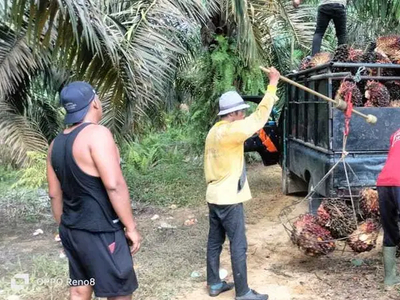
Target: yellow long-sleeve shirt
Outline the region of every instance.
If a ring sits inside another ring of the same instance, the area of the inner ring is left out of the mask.
[[[210,130],[207,136],[205,146],[204,165],[205,177],[207,185],[206,200],[210,203],[221,205],[227,205],[239,203],[252,199],[247,177],[242,188],[239,192],[238,189],[238,183],[243,171],[244,163],[244,143],[246,139],[250,137],[265,125],[268,120],[274,104],[278,100],[275,86],[268,86],[267,92],[254,113],[242,120],[231,122],[225,121],[221,121],[215,124]]]

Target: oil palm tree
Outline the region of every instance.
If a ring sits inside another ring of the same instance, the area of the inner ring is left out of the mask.
[[[37,120],[37,114],[28,113],[31,104],[54,117],[57,99],[56,94],[65,83],[71,80],[87,80],[95,87],[103,100],[105,113],[103,123],[121,137],[131,132],[137,122],[146,112],[149,107],[162,101],[163,90],[176,66],[175,61],[185,54],[186,46],[181,32],[192,30],[195,25],[204,21],[213,7],[212,2],[207,8],[195,0],[143,0],[139,1],[105,0],[46,0],[30,1],[26,0],[14,1],[4,0],[0,5],[0,129],[1,142],[13,148],[15,160],[23,162],[27,150],[44,151],[51,134],[43,129],[43,120]],[[44,102],[38,100],[31,85],[37,79],[41,82],[51,87],[48,91],[52,96]],[[54,80],[54,71],[64,75]]]

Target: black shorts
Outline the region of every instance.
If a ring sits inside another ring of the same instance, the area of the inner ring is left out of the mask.
[[[61,224],[59,228],[60,238],[69,261],[69,268],[70,278],[68,282],[70,286],[92,285],[96,297],[113,297],[129,295],[133,293],[138,287],[136,275],[134,271],[132,258],[125,235],[124,230],[113,232],[95,233],[82,230],[72,229],[68,228]]]

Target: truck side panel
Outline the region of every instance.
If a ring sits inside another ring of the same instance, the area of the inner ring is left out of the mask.
[[[377,124],[367,124],[363,118],[353,114],[350,123],[350,132],[347,141],[346,150],[349,151],[364,151],[362,152],[374,151],[373,155],[375,155],[375,151],[383,151],[387,152],[391,135],[400,128],[400,108],[388,108],[384,107],[378,108],[370,108],[356,107],[357,110],[365,114],[374,114],[377,118]],[[343,140],[343,133],[345,116],[340,110],[333,110],[333,151],[337,152],[342,150]]]
[[[376,180],[379,173],[383,167],[387,157],[387,153],[376,154],[372,155],[367,153],[360,153],[356,154],[352,153],[346,157],[347,168],[347,172],[352,193],[356,193],[364,187],[374,187],[376,184]],[[348,186],[346,178],[346,175],[343,164],[339,164],[333,174],[333,186],[337,191],[339,197],[348,196]],[[341,156],[336,156],[337,161]]]

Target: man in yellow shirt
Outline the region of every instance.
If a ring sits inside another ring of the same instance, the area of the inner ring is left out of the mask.
[[[217,123],[212,127],[207,136],[205,146],[204,168],[207,185],[206,199],[208,203],[210,224],[207,251],[207,281],[210,296],[216,296],[235,287],[236,295],[236,300],[268,300],[268,295],[259,294],[248,287],[247,278],[247,265],[246,260],[247,242],[245,232],[245,220],[243,206],[243,202],[251,199],[251,194],[247,179],[244,158],[244,141],[262,128],[268,120],[273,107],[277,100],[276,91],[280,73],[274,68],[270,68],[268,90],[254,113],[245,118],[245,110],[249,107],[243,100],[237,92],[232,91],[225,93],[220,97],[219,104],[221,121]],[[231,260],[234,279],[234,283],[222,282],[219,276],[220,255],[226,234],[230,240]]]

